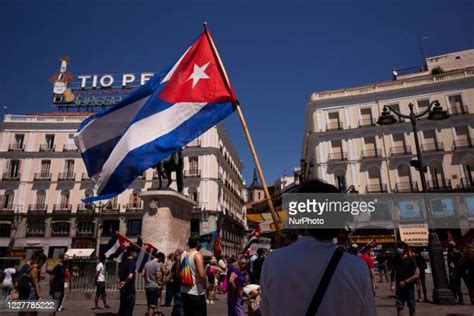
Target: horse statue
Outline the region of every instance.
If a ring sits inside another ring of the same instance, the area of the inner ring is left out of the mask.
[[[169,180],[168,181],[166,188],[169,188],[173,181],[172,178],[172,172],[175,171],[176,175],[177,186],[178,192],[182,193],[183,189],[183,168],[184,166],[182,150],[179,149],[167,158],[158,163],[155,167],[155,169],[158,175],[159,183],[159,189],[163,188],[162,178],[165,177]]]

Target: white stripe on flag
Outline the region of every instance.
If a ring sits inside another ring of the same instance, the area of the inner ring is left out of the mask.
[[[148,100],[150,96],[146,96],[146,97],[101,117],[91,121],[75,136],[77,140],[77,144],[81,152],[119,136],[142,107]]]
[[[117,239],[113,246],[105,252],[105,255],[107,258],[116,253],[117,251],[120,247],[120,242],[118,238]]]
[[[99,183],[98,192],[101,192],[106,185],[110,177],[114,171],[126,156],[129,152],[171,132],[202,109],[207,103],[184,102],[177,103],[167,109],[138,121],[133,124],[122,137],[115,147],[107,160],[103,166],[98,183]]]
[[[169,80],[174,73],[179,64],[184,57],[187,53],[191,47],[192,46],[190,46],[175,64],[172,69],[168,72],[161,82],[161,84]]]

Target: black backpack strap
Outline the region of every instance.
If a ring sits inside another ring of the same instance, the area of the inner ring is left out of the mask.
[[[343,251],[337,247],[331,258],[326,268],[318,286],[314,294],[310,304],[306,313],[306,316],[315,316],[317,312],[334,273],[341,258],[342,259]]]

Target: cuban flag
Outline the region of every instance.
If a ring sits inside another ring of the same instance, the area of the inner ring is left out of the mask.
[[[111,239],[108,243],[106,247],[105,256],[107,258],[113,260],[117,262],[121,262],[122,256],[122,255],[128,247],[132,246],[134,242],[132,242],[124,236],[119,233],[116,233]]]
[[[75,136],[75,141],[80,151],[90,177],[96,182],[97,196],[84,199],[85,203],[112,198],[126,189],[136,177],[191,141],[232,113],[237,101],[211,37],[209,30],[205,28],[203,32],[175,64],[166,67],[160,72],[156,74],[144,85],[135,90],[117,105],[90,117],[82,122]]]
[[[138,236],[137,239],[137,245],[140,249],[140,250],[136,259],[136,271],[140,273],[142,273],[145,265],[148,261],[152,260],[154,255],[158,253],[158,249],[151,244],[149,243],[144,242],[140,236]]]
[[[257,244],[259,242],[260,232],[260,227],[258,226],[248,237],[248,239],[243,251],[244,254],[248,249],[250,249],[253,244]]]

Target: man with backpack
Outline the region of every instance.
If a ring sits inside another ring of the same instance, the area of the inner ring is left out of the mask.
[[[182,297],[185,316],[207,316],[207,308],[205,295],[206,283],[206,275],[204,267],[203,258],[199,251],[200,246],[199,239],[195,238],[190,238],[188,242],[189,249],[181,255],[178,274],[181,285],[180,289]]]
[[[38,250],[39,251],[34,252],[29,262],[23,265],[18,273],[19,282],[18,280],[17,287],[18,295],[20,300],[36,300],[40,299],[41,295],[41,290],[39,285],[39,281],[40,273],[42,267],[46,261],[46,257],[42,251]]]

